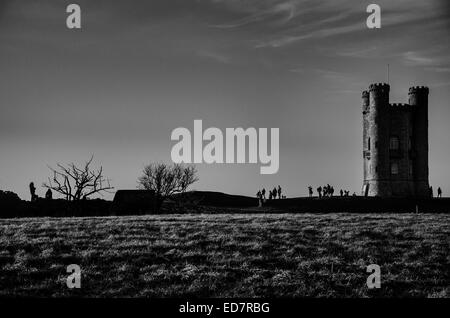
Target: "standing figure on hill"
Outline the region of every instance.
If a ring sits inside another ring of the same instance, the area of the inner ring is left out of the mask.
[[[258,199],[258,207],[261,207],[262,205],[262,195],[260,190],[259,189],[256,195]]]
[[[312,197],[313,195],[313,188],[310,186],[308,186],[309,197]]]
[[[277,195],[277,190],[275,186],[272,191],[273,200],[274,199],[276,199]]]
[[[442,189],[439,187],[438,186],[437,192],[437,196],[438,198],[442,198]]]
[[[281,185],[278,185],[278,189],[277,190],[278,194],[278,198],[281,199],[282,197],[281,192],[282,194],[282,190],[280,186]]]
[[[269,191],[269,200],[272,200],[272,191]]]
[[[36,189],[34,185],[34,182],[31,182],[29,185],[30,192],[31,198],[31,202],[36,201],[37,197],[35,193]]]
[[[317,189],[318,195],[320,199],[322,196],[322,188],[320,185]]]
[[[334,187],[331,187],[330,190],[330,195],[333,196],[334,194]]]
[[[48,189],[46,192],[45,197],[47,200],[51,200],[52,198],[52,193],[51,189]]]
[[[340,196],[343,197],[344,193],[342,189],[340,189]]]
[[[265,188],[263,188],[261,194],[263,199],[267,198],[265,196],[266,192]]]

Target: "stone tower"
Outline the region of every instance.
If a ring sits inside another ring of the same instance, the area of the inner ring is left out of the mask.
[[[383,83],[369,85],[369,90],[362,93],[363,105],[363,146],[364,178],[362,194],[366,196],[397,197],[415,196],[424,197],[429,196],[428,168],[428,95],[429,91],[427,87],[410,87],[409,92],[409,104],[390,104],[389,99],[390,85]]]

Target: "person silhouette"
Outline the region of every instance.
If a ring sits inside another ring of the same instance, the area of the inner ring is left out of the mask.
[[[340,196],[343,197],[344,193],[342,189],[340,189]]]
[[[266,192],[265,188],[263,188],[261,194],[262,194],[262,198],[266,199],[264,198],[267,198],[265,196]]]
[[[36,195],[35,193],[36,189],[34,185],[34,182],[31,182],[29,185],[30,192],[31,196],[31,201],[35,201],[36,199]]]
[[[45,195],[45,197],[47,200],[51,200],[52,198],[52,193],[51,189],[48,189]]]
[[[262,205],[262,195],[260,190],[259,189],[256,195],[258,199],[258,206],[261,207]]]
[[[278,189],[277,190],[278,194],[278,198],[281,199],[282,198],[281,193],[282,193],[282,189],[281,189],[280,185],[278,185]]]
[[[312,197],[313,195],[313,188],[310,186],[308,186],[309,197]]]
[[[277,195],[277,190],[275,186],[272,191],[273,200],[274,199],[276,199]]]
[[[437,196],[438,198],[442,198],[442,189],[439,187],[438,186],[437,192]]]
[[[320,199],[322,196],[322,188],[320,185],[317,189],[318,195]]]

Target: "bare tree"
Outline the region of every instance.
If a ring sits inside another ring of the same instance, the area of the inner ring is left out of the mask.
[[[48,177],[48,182],[43,184],[44,187],[55,191],[65,196],[65,199],[71,201],[76,201],[87,198],[96,193],[108,192],[113,189],[108,179],[103,176],[103,170],[101,166],[98,170],[91,169],[90,166],[93,160],[93,155],[81,168],[72,163],[65,166],[57,163],[57,170],[49,166],[49,168],[53,174],[52,178]]]
[[[181,164],[168,165],[164,163],[157,163],[155,164],[151,164],[145,167],[143,171],[143,175],[138,179],[139,187],[142,189],[151,190],[155,191],[156,201],[157,207],[158,212],[165,199],[174,194],[180,193],[184,193],[190,185],[198,181],[197,171],[193,165],[184,166]]]

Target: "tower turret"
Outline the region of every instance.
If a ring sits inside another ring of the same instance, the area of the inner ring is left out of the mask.
[[[428,154],[429,150],[428,141],[428,97],[429,91],[428,87],[422,86],[416,86],[409,88],[409,103],[413,108],[413,123],[414,129],[411,138],[411,156],[413,160],[413,176],[415,184],[415,194],[418,196],[429,196],[429,181]]]
[[[364,161],[365,159],[364,187],[363,191],[364,195],[379,196],[391,196],[391,191],[389,177],[389,97],[390,85],[383,83],[369,85],[369,104],[365,122],[364,122],[366,133],[364,145],[365,145]],[[367,103],[367,94],[363,94],[363,103]]]

